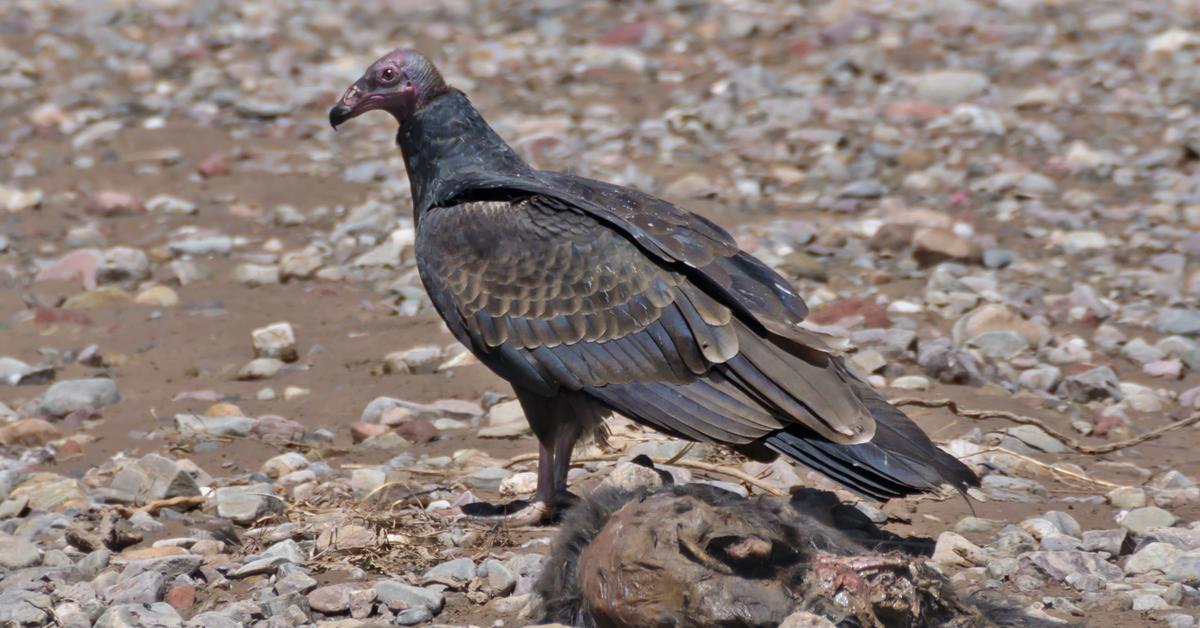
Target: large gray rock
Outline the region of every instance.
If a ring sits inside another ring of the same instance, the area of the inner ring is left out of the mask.
[[[445,602],[444,594],[435,590],[413,586],[399,581],[387,580],[376,582],[375,588],[379,601],[395,611],[417,608],[424,608],[435,614],[441,611]]]
[[[1200,586],[1200,552],[1190,552],[1179,556],[1169,565],[1165,571],[1165,578],[1170,581],[1180,583],[1191,586]]]
[[[1048,511],[1041,517],[1054,523],[1062,533],[1074,537],[1080,537],[1083,532],[1082,528],[1075,518],[1069,514],[1061,511]]]
[[[1115,373],[1110,367],[1101,366],[1065,378],[1060,385],[1060,393],[1064,394],[1073,400],[1082,403],[1109,398],[1121,399],[1121,392],[1119,386],[1119,381]]]
[[[361,584],[346,582],[317,588],[307,595],[307,599],[312,609],[325,614],[339,614],[349,611],[351,602],[351,594],[355,591],[362,588]]]
[[[209,417],[186,413],[175,414],[176,429],[184,435],[235,436],[239,437],[249,435],[257,420],[247,417],[231,416]]]
[[[183,620],[175,609],[168,604],[161,602],[151,604],[124,604],[111,607],[97,621],[93,628],[174,628],[183,626]]]
[[[1127,534],[1125,529],[1111,529],[1109,530],[1091,530],[1082,532],[1082,550],[1091,552],[1102,551],[1114,556],[1119,555]]]
[[[185,625],[189,628],[244,628],[245,624],[240,620],[234,617],[232,614],[220,611],[208,611],[210,612],[201,613],[190,619]]]
[[[475,576],[476,570],[474,562],[469,558],[458,558],[438,564],[427,571],[422,577],[423,582],[434,582],[454,587],[461,587]]]
[[[1156,343],[1155,347],[1168,354],[1174,355],[1180,358],[1188,368],[1194,371],[1200,371],[1200,342],[1181,336],[1175,335],[1163,338]]]
[[[1186,336],[1195,336],[1200,335],[1200,310],[1189,308],[1165,308],[1160,313],[1156,325],[1157,331],[1166,334],[1176,334]]]
[[[1012,358],[1029,348],[1029,344],[1021,334],[1010,330],[996,330],[982,333],[967,341],[967,346],[976,349],[985,358],[992,361],[1005,360]]]
[[[1117,581],[1123,577],[1122,570],[1115,565],[1106,561],[1097,554],[1081,551],[1064,550],[1060,551],[1037,551],[1024,553],[1019,557],[1019,561],[1033,566],[1055,580],[1065,582],[1074,574],[1099,577],[1106,581]]]
[[[1049,453],[1065,453],[1073,451],[1061,441],[1047,433],[1039,427],[1032,425],[1020,425],[1001,429],[1003,432],[1038,450]]]
[[[982,488],[988,496],[996,500],[1005,501],[1034,502],[1043,500],[1049,496],[1049,491],[1041,484],[1031,479],[992,474],[984,477],[981,483]]]
[[[1140,549],[1149,543],[1158,542],[1168,543],[1187,551],[1200,550],[1200,528],[1165,527],[1150,530],[1140,536],[1138,546],[1134,549]]]
[[[275,496],[272,485],[268,483],[260,483],[250,485],[222,487],[214,491],[213,498],[216,504],[218,515],[231,520],[236,523],[246,525],[250,524],[268,513],[281,512],[283,508],[283,503],[279,497]]]
[[[1118,522],[1121,526],[1136,535],[1143,534],[1157,528],[1166,528],[1171,526],[1178,520],[1173,514],[1161,508],[1154,506],[1147,506],[1129,511],[1122,516]]]
[[[50,625],[50,619],[45,609],[49,609],[53,606],[50,597],[40,593],[13,588],[0,591],[0,626],[17,628],[23,626],[38,627]]]
[[[255,557],[251,557],[245,564],[229,572],[229,578],[239,578],[275,572],[277,567],[289,563],[295,565],[303,564],[307,556],[296,541],[289,538],[276,543]]]
[[[1147,545],[1136,552],[1128,558],[1124,566],[1125,573],[1133,575],[1154,571],[1164,572],[1182,555],[1183,551],[1171,544],[1155,542]]]
[[[166,582],[162,574],[152,571],[146,571],[129,578],[123,578],[113,586],[109,588],[105,595],[112,604],[150,604],[161,601],[166,590]]]
[[[203,556],[189,554],[180,554],[167,556],[129,561],[126,565],[121,575],[121,579],[129,579],[146,572],[154,572],[159,574],[169,581],[181,575],[189,575],[195,572],[205,561]]]
[[[295,621],[297,615],[307,618],[310,608],[306,597],[298,593],[288,593],[259,600],[258,605],[262,614],[269,618],[278,617],[285,621],[290,619],[293,623],[301,623]]]
[[[274,544],[262,552],[259,556],[262,558],[277,558],[281,559],[285,562],[296,564],[301,564],[306,560],[307,555],[296,541],[291,539],[285,539]]]
[[[84,408],[100,408],[117,403],[121,398],[116,384],[112,379],[98,378],[65,380],[52,385],[42,396],[40,402],[40,409],[43,414],[60,417]]]
[[[139,460],[124,466],[114,478],[111,486],[115,490],[130,497],[131,501],[139,503],[165,498],[200,495],[200,490],[194,478],[180,467],[174,460],[157,454],[148,454]]]
[[[486,578],[488,586],[494,595],[509,595],[514,589],[518,580],[517,575],[504,563],[495,559],[486,559],[480,567],[481,576]]]
[[[0,568],[15,570],[35,566],[42,563],[43,552],[31,541],[22,537],[2,537],[0,541]]]
[[[396,624],[404,626],[413,626],[425,623],[429,621],[433,618],[433,613],[425,608],[413,608],[397,613],[395,620]]]

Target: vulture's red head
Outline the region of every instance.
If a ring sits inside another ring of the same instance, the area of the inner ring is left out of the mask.
[[[449,90],[441,75],[431,62],[417,51],[410,49],[396,49],[372,63],[362,77],[350,86],[329,114],[330,123],[335,129],[344,122],[368,111],[379,109],[391,113],[401,125],[425,104]]]

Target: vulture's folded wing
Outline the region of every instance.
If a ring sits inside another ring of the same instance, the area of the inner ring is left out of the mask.
[[[748,443],[793,424],[802,426],[810,433],[838,443],[865,442],[874,434],[874,422],[868,409],[846,384],[847,374],[823,351],[790,352],[765,339],[761,331],[690,274],[696,269],[679,261],[667,262],[648,254],[630,236],[591,214],[556,200],[535,196],[517,200],[477,201],[433,209],[423,216],[417,243],[422,276],[441,311],[455,313],[450,329],[500,375],[534,392],[550,394],[559,389],[582,390],[633,418],[680,436],[736,444]],[[686,230],[678,229],[673,242],[687,241]],[[707,258],[707,266],[731,257]]]
[[[474,168],[458,174],[446,189],[447,197],[459,203],[463,199],[502,199],[537,196],[540,205],[566,212],[584,213],[635,242],[649,259],[688,275],[698,286],[741,315],[746,323],[801,344],[825,348],[817,337],[796,326],[808,315],[808,307],[787,281],[757,259],[741,251],[732,236],[711,221],[661,199],[624,187],[562,173],[528,170],[517,176],[510,174],[489,175]]]

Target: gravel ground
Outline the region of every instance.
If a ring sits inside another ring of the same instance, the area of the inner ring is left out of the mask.
[[[386,115],[370,116],[334,137],[325,111],[371,60],[399,44],[423,49],[531,163],[634,186],[697,210],[734,232],[744,247],[793,278],[812,308],[811,327],[832,337],[854,365],[985,479],[973,502],[949,495],[858,506],[891,532],[937,539],[932,561],[965,590],[998,589],[1032,610],[1092,625],[1196,625],[1200,602],[1200,428],[1185,421],[1200,412],[1200,7],[1193,0],[892,0],[671,2],[315,1],[8,0],[0,12],[0,282],[0,626],[356,626],[364,623],[522,625],[553,528],[493,529],[448,517],[458,504],[531,492],[534,443],[506,386],[462,352],[433,313],[415,275],[409,187]],[[711,481],[740,492],[807,484],[860,500],[800,467],[755,464],[698,444],[667,468],[681,481]],[[596,451],[571,474],[576,491],[621,479],[617,459],[643,453],[662,461],[684,445],[616,420],[612,450]],[[752,473],[758,486],[688,467],[692,460]]]

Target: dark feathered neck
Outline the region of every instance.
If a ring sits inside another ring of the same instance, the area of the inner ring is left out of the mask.
[[[522,178],[532,176],[533,170],[496,134],[462,92],[452,89],[413,115],[398,131],[396,140],[402,151],[412,189],[414,210],[418,218],[429,208],[440,205],[485,181],[513,177]]]

